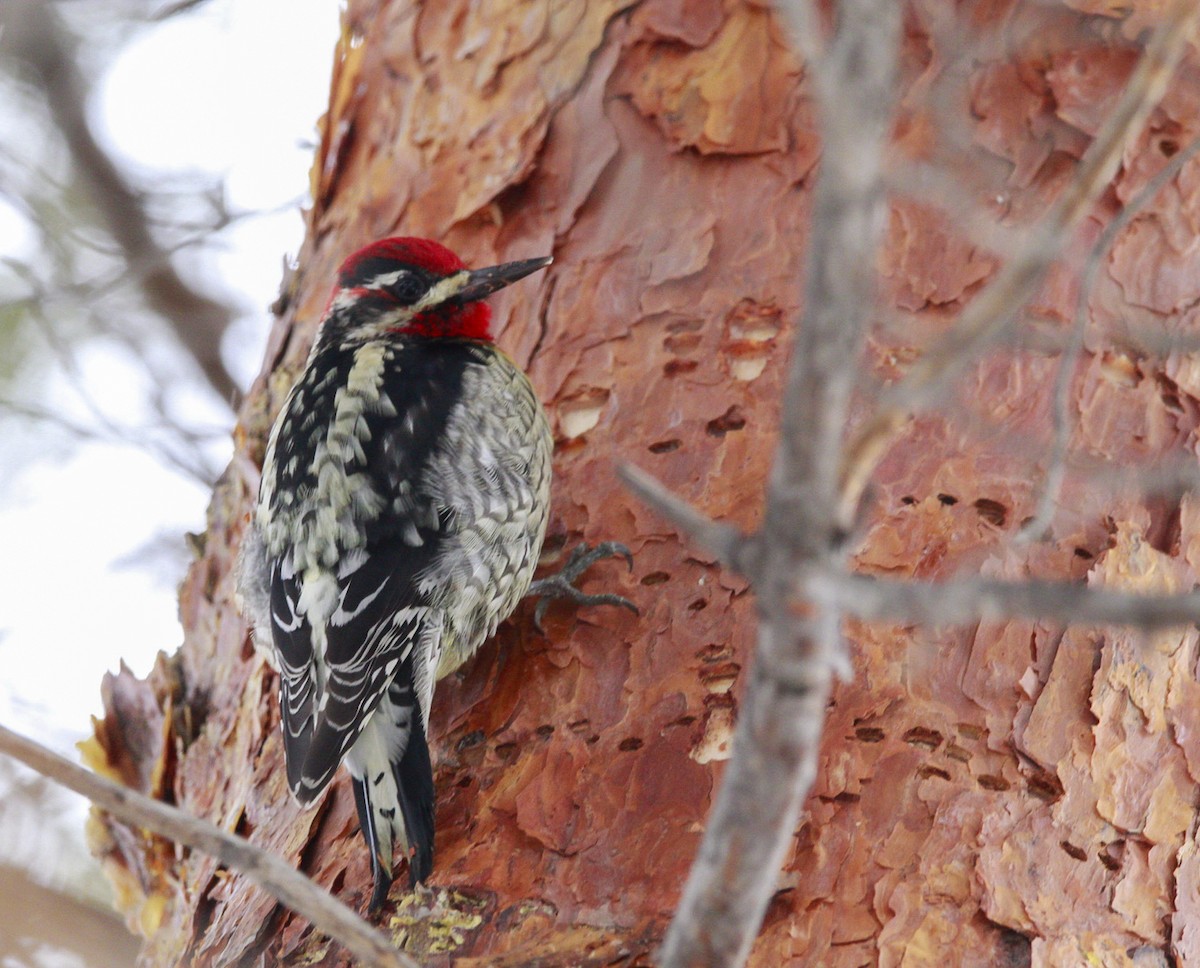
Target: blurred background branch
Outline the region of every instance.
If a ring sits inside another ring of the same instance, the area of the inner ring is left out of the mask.
[[[0,531],[12,553],[0,565],[0,663],[0,715],[68,755],[100,706],[99,679],[124,659],[144,672],[159,649],[173,649],[181,639],[175,590],[192,554],[185,534],[202,531],[213,482],[229,459],[234,408],[260,364],[282,253],[298,248],[314,130],[328,90],[328,51],[339,17],[336,0],[266,0],[248,6],[231,0],[90,0],[86,3],[0,0],[0,114],[6,134],[0,147]],[[83,806],[6,762],[0,772],[0,962],[19,968],[132,963],[136,950],[110,906],[111,892],[83,843]],[[125,941],[108,947],[98,939],[107,933]]]
[[[53,122],[69,150],[74,169],[106,231],[119,247],[131,279],[140,289],[146,303],[176,335],[218,397],[232,406],[237,394],[236,384],[221,358],[221,341],[233,318],[232,307],[199,291],[182,278],[173,266],[168,252],[155,240],[143,199],[133,190],[93,134],[87,114],[86,87],[74,57],[74,41],[64,29],[52,5],[41,2],[10,2],[0,4],[0,26],[8,54],[26,66],[35,78]]]

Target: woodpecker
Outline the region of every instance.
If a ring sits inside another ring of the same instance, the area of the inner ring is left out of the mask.
[[[434,787],[427,731],[435,682],[465,663],[530,590],[549,515],[552,439],[545,412],[524,372],[491,341],[488,295],[552,263],[548,256],[470,271],[453,252],[431,240],[397,237],[374,242],[345,260],[304,370],[270,431],[257,503],[238,566],[241,595],[259,645],[279,671],[281,719],[288,785],[301,804],[312,803],[346,761],[373,875],[372,912],[383,906],[392,882],[393,848],[398,843],[408,859],[410,885],[425,881],[433,865]],[[620,596],[578,594],[570,584],[593,560],[629,551],[613,542],[574,553],[562,575],[538,583],[538,592],[590,604],[632,605]]]

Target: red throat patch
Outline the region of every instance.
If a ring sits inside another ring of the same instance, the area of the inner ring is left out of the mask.
[[[431,338],[452,338],[490,340],[491,307],[483,301],[476,301],[463,305],[447,306],[428,312],[417,314],[404,327],[399,327],[396,331]]]

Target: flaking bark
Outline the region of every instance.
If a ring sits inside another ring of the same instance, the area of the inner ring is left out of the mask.
[[[580,538],[623,540],[637,555],[632,580],[617,565],[597,568],[592,587],[628,593],[643,612],[551,610],[540,637],[522,609],[460,677],[441,686],[432,729],[439,798],[434,898],[394,897],[383,926],[424,964],[645,964],[661,939],[699,844],[750,675],[756,613],[745,584],[621,489],[615,466],[638,464],[710,517],[749,533],[761,524],[809,233],[820,135],[809,84],[782,25],[762,3],[712,0],[414,5],[362,0],[349,4],[314,174],[309,234],[238,430],[238,455],[214,495],[205,547],[182,587],[185,646],[144,683],[113,677],[93,757],[133,785],[216,821],[283,855],[352,905],[364,905],[371,879],[344,779],[315,811],[300,811],[285,793],[274,677],[252,654],[232,598],[231,563],[254,488],[265,432],[303,358],[341,257],[369,239],[396,232],[440,238],[475,265],[553,253],[550,275],[497,300],[500,342],[529,372],[556,424],[556,472],[548,557]],[[1200,758],[1195,630],[1133,634],[1011,617],[952,628],[939,623],[931,595],[911,605],[930,625],[845,623],[854,678],[833,689],[814,783],[750,964],[1122,964],[1139,947],[1186,964],[1198,961],[1195,823]],[[1044,542],[1016,546],[1011,539],[1036,506],[1052,407],[1055,355],[1007,345],[968,366],[948,404],[904,425],[875,468],[848,550],[857,571],[897,579],[1057,579],[1136,591],[1190,591],[1200,568],[1200,519],[1194,498],[1113,490],[1072,472]],[[1160,4],[1138,2],[1122,21],[1104,5],[1001,2],[969,7],[932,0],[905,9],[891,167],[937,163],[957,179],[983,215],[1015,229],[1032,223],[1064,189],[1121,90]],[[1068,458],[1143,467],[1192,453],[1200,420],[1200,373],[1192,353],[1152,354],[1138,340],[1194,331],[1200,184],[1193,164],[1120,237],[1089,301],[1091,326],[1070,394],[1077,426]],[[148,935],[146,962],[345,964],[345,956],[242,878],[108,823],[97,836],[128,913]],[[874,411],[875,385],[901,376],[1005,260],[968,240],[966,223],[930,199],[892,198],[880,258],[880,309],[849,409],[852,430]],[[1076,262],[1106,222],[1198,130],[1197,52],[1189,46],[1183,67],[1032,304],[1052,331],[1073,318]]]

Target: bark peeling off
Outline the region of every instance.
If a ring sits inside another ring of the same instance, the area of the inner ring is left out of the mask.
[[[754,614],[745,586],[623,491],[614,466],[633,462],[717,520],[748,530],[760,524],[801,277],[819,145],[805,74],[763,2],[711,0],[425,3],[350,0],[314,170],[309,232],[262,374],[242,410],[237,458],[215,491],[204,549],[181,588],[184,648],[140,685],[124,672],[110,683],[89,761],[277,851],[349,903],[365,907],[371,879],[345,775],[315,811],[298,810],[284,786],[275,676],[252,653],[233,601],[232,567],[266,430],[304,356],[342,256],[371,238],[399,232],[440,238],[475,265],[553,253],[553,269],[496,299],[500,343],[527,367],[556,424],[555,486],[547,562],[580,538],[623,540],[637,555],[631,577],[618,564],[597,566],[587,586],[629,594],[642,611],[550,609],[542,638],[524,608],[460,675],[440,685],[431,726],[439,807],[433,895],[413,898],[396,886],[382,926],[426,964],[642,964],[674,910],[720,778],[752,660]],[[846,623],[856,678],[834,690],[816,782],[751,964],[936,964],[1117,963],[1139,945],[1200,959],[1195,930],[1200,727],[1194,631],[1144,635],[1003,620],[957,630]],[[903,374],[1005,261],[968,230],[971,216],[1019,229],[1043,213],[1063,188],[1127,76],[1139,31],[1158,22],[1160,4],[1146,0],[1117,22],[1108,2],[959,4],[928,0],[906,18],[894,167],[941,164],[964,185],[965,208],[946,214],[939,198],[894,198],[880,264],[881,313],[862,366],[862,387]],[[1070,578],[1128,589],[1188,589],[1200,573],[1200,513],[1193,499],[1120,492],[1069,472],[1047,540],[1019,546],[1010,540],[1034,511],[1051,425],[1055,356],[1007,345],[968,370],[946,407],[916,418],[878,466],[853,563],[863,573],[933,579],[960,576]],[[1193,454],[1200,417],[1200,365],[1195,354],[1139,352],[1135,336],[1198,335],[1200,163],[1192,162],[1119,238],[1089,299],[1086,347],[1071,387],[1072,460],[1140,467]],[[145,963],[345,965],[345,955],[248,883],[209,860],[107,822],[92,829],[127,915],[148,938]],[[1051,330],[1073,319],[1078,261],[1116,212],[1200,131],[1195,50],[1032,308]],[[871,400],[861,392],[851,421],[864,421]],[[969,15],[966,34],[944,28]]]

